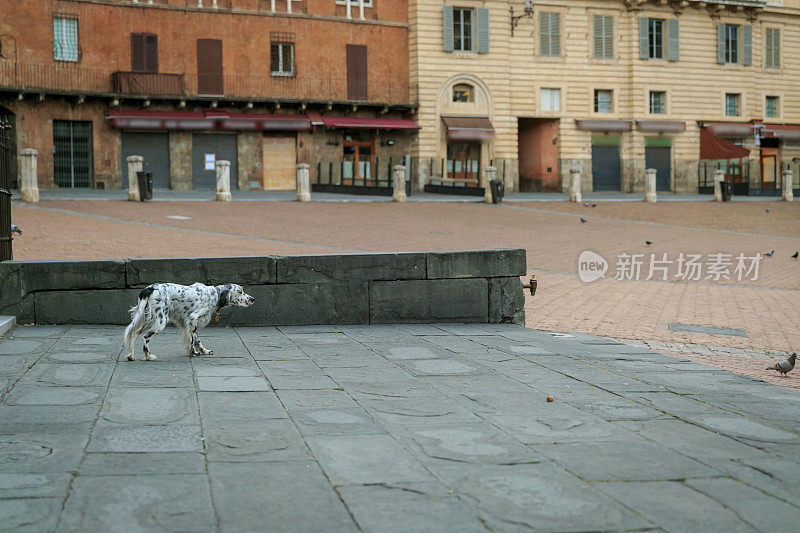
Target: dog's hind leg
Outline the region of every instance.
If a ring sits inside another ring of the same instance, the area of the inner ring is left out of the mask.
[[[166,318],[159,318],[153,326],[144,334],[143,339],[143,349],[144,355],[145,360],[152,361],[157,359],[156,355],[151,354],[149,348],[149,342],[150,338],[160,332],[165,328],[167,323]]]

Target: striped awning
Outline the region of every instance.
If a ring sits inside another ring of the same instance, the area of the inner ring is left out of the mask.
[[[110,127],[120,129],[165,130],[219,130],[242,131],[308,131],[312,127],[309,119],[304,115],[285,115],[230,113],[224,110],[188,111],[110,110],[107,116]]]
[[[442,120],[445,125],[448,139],[456,141],[481,141],[490,140],[493,138],[495,131],[489,118],[484,116],[442,116]]]

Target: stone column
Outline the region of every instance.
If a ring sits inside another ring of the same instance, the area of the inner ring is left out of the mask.
[[[569,201],[572,202],[579,203],[582,201],[581,190],[581,169],[573,166],[570,170],[570,182]]]
[[[216,163],[217,186],[216,201],[231,201],[232,197],[230,190],[230,161],[224,160],[217,160]]]
[[[310,187],[309,164],[304,163],[296,164],[297,200],[303,202],[307,202],[311,200]]]
[[[143,171],[143,157],[138,155],[132,155],[127,158],[128,166],[128,179],[129,183],[128,198],[129,201],[141,201],[139,189],[137,173]]]
[[[724,180],[724,171],[720,169],[714,170],[714,202],[722,202],[722,183]]]
[[[406,201],[406,195],[405,165],[395,165],[393,168],[393,201],[402,203]]]
[[[420,157],[418,164],[418,190],[423,191],[428,178],[428,162]]]
[[[646,171],[645,192],[645,196],[644,201],[652,203],[656,203],[657,200],[656,183],[657,170],[649,167]]]
[[[782,200],[791,202],[793,199],[793,171],[790,169],[785,169],[782,173]]]
[[[39,202],[38,174],[37,159],[38,151],[34,149],[23,149],[21,152],[21,182],[20,184],[22,200],[29,203],[35,203]]]
[[[496,180],[496,167],[492,166],[487,166],[485,170],[484,177],[484,181],[483,186],[485,191],[484,196],[484,201],[487,203],[493,203],[493,197],[491,187],[491,181]]]

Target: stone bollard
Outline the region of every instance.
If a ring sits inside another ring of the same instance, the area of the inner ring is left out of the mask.
[[[497,169],[493,166],[487,166],[485,171],[484,178],[484,201],[487,203],[493,203],[493,196],[491,186],[492,181],[496,180],[496,175]]]
[[[230,190],[230,161],[224,160],[217,160],[215,164],[216,166],[217,184],[216,201],[223,201],[227,202],[232,200],[232,196]]]
[[[579,203],[582,201],[581,190],[581,173],[580,168],[574,167],[570,169],[570,182],[569,201],[572,202]]]
[[[793,171],[790,169],[785,169],[782,173],[782,200],[791,202],[793,199]]]
[[[393,201],[402,203],[407,201],[406,192],[405,165],[395,165],[393,168]]]
[[[35,203],[39,202],[38,174],[37,159],[38,152],[34,149],[23,149],[21,152],[21,182],[20,184],[22,200],[29,203]]]
[[[127,158],[128,166],[128,179],[129,183],[128,196],[128,201],[141,201],[139,189],[137,173],[143,171],[143,156],[133,155]]]
[[[646,171],[645,192],[645,196],[644,201],[651,203],[656,203],[657,199],[656,182],[657,170],[649,167]]]
[[[296,164],[297,197],[297,200],[303,202],[307,202],[311,200],[310,187],[309,164],[304,163]]]
[[[723,170],[719,169],[714,171],[714,202],[722,202],[722,183],[724,180],[725,175]]]

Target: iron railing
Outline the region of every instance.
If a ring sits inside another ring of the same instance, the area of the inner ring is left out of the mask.
[[[714,172],[719,169],[725,171],[727,180],[734,182],[734,194],[747,194],[750,186],[750,159],[736,159],[732,160],[700,160],[698,163],[698,192],[701,194],[709,194],[714,192]],[[740,174],[733,176],[729,170],[735,167]]]
[[[264,75],[223,75],[213,80],[199,80],[198,73],[172,74],[156,74],[121,72],[61,62],[51,65],[12,62],[0,60],[0,88],[34,92],[56,91],[80,94],[105,93],[152,95],[217,96],[221,98],[366,102],[406,105],[410,103],[408,81],[390,76],[369,78],[365,91],[348,91],[347,78],[334,76],[322,70],[312,70],[302,71],[291,77]]]
[[[11,193],[10,189],[11,185],[11,160],[10,131],[12,126],[4,116],[0,121],[0,261],[13,260],[11,226]]]

